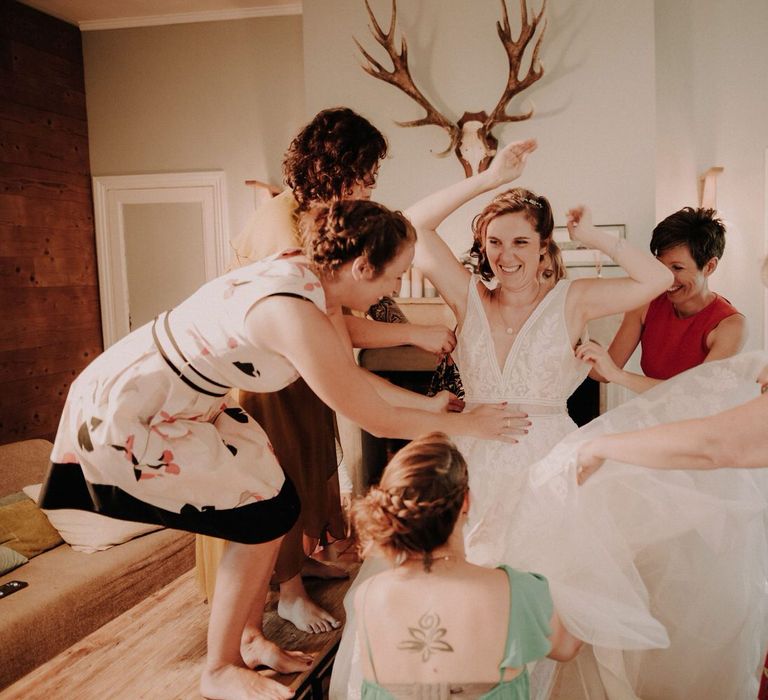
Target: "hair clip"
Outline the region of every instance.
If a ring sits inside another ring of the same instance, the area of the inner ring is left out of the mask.
[[[529,204],[538,208],[542,208],[543,205],[538,201],[525,197],[521,198],[522,203],[523,202]]]

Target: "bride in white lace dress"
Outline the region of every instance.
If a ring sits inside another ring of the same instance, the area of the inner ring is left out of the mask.
[[[597,232],[586,209],[572,209],[566,218],[571,238],[610,255],[629,275],[622,279],[562,280],[549,292],[538,283],[538,262],[553,228],[547,200],[519,187],[496,196],[475,219],[473,228],[481,275],[491,280],[491,288],[461,266],[435,230],[445,217],[474,196],[518,177],[535,142],[522,142],[503,149],[487,171],[426,198],[406,212],[420,233],[414,263],[430,278],[456,314],[460,329],[454,358],[462,378],[468,404],[506,401],[528,413],[532,429],[515,444],[460,438],[456,440],[469,465],[471,505],[465,536],[468,558],[479,565],[507,564],[547,575],[555,602],[569,631],[592,644],[600,675],[589,697],[654,700],[752,700],[757,692],[756,671],[768,642],[768,542],[768,471],[728,474],[652,474],[637,468],[605,474],[582,489],[576,487],[574,446],[587,437],[721,410],[756,391],[754,379],[766,358],[748,356],[692,370],[668,387],[638,398],[578,431],[566,412],[566,400],[586,375],[588,368],[574,357],[574,349],[582,339],[587,321],[631,308],[639,298],[649,299],[673,283],[669,272],[649,255]]]
[[[423,269],[457,317],[460,330],[456,358],[469,404],[508,402],[528,414],[531,425],[528,434],[509,429],[518,442],[462,441],[460,447],[469,464],[471,501],[467,541],[468,558],[475,563],[489,565],[511,562],[504,533],[528,479],[528,467],[545,455],[562,437],[577,428],[566,412],[566,400],[586,376],[590,367],[575,358],[574,349],[584,334],[587,321],[637,307],[663,292],[673,279],[670,272],[650,255],[602,233],[591,225],[591,216],[585,208],[572,209],[567,216],[570,237],[608,254],[629,273],[627,278],[561,281],[553,287],[540,283],[539,264],[555,225],[548,200],[520,187],[498,195],[475,220],[475,246],[480,256],[480,272],[490,284],[465,269],[435,231],[438,225],[457,208],[474,197],[518,178],[529,154],[537,147],[533,140],[511,144],[496,156],[489,169],[424,199],[406,212],[420,232],[414,264]],[[634,603],[618,624],[632,627],[632,646],[661,646],[667,641],[664,629],[648,614],[640,593],[634,588],[625,593]],[[337,658],[334,683],[338,697],[343,697],[344,651]],[[348,697],[356,691],[354,679],[346,692]],[[343,645],[350,646],[348,629]]]
[[[479,274],[472,274],[460,264],[435,230],[450,213],[477,195],[517,179],[536,142],[530,141],[511,144],[499,153],[488,170],[429,196],[405,212],[420,232],[414,263],[430,278],[456,316],[460,330],[454,357],[462,378],[468,405],[506,401],[528,414],[531,424],[529,434],[518,436],[516,445],[492,441],[460,440],[458,444],[470,466],[471,507],[466,543],[473,562],[491,565],[504,560],[507,544],[498,534],[514,512],[528,477],[528,467],[546,455],[564,436],[577,428],[565,409],[568,398],[589,373],[589,366],[575,357],[574,350],[586,337],[586,322],[631,308],[636,302],[664,291],[672,282],[671,274],[651,255],[607,235],[592,226],[590,211],[580,207],[568,212],[568,230],[572,239],[610,255],[629,274],[626,278],[561,280],[552,289],[539,281],[539,263],[553,232],[553,216],[548,200],[520,187],[499,193],[473,221],[473,251],[478,258]]]

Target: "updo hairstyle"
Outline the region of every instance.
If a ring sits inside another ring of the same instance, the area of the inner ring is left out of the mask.
[[[306,211],[313,203],[326,202],[342,198],[357,182],[364,182],[374,175],[379,162],[387,153],[387,143],[380,131],[364,118],[348,108],[339,107],[321,111],[299,133],[291,143],[284,157],[283,168],[284,181],[291,189],[298,204],[299,211]]]
[[[524,188],[513,188],[496,196],[474,219],[472,223],[473,237],[473,244],[469,254],[478,260],[477,270],[484,280],[490,281],[494,276],[485,252],[485,241],[488,227],[493,220],[504,215],[518,212],[522,212],[538,234],[543,244],[551,239],[554,226],[554,221],[550,204],[545,197],[539,196]]]
[[[365,258],[372,268],[376,277],[397,256],[406,244],[415,244],[416,232],[409,220],[400,211],[393,211],[382,205],[368,200],[341,200],[325,205],[315,205],[300,218],[300,227],[305,254],[316,268],[327,273],[332,273],[349,261],[361,256]]]
[[[361,551],[364,556],[375,549],[398,564],[410,557],[423,557],[425,570],[429,572],[432,562],[432,551],[446,542],[454,529],[468,488],[467,462],[445,433],[433,432],[411,442],[397,452],[384,471],[379,485],[371,488],[367,495],[354,503],[352,511],[353,522],[360,540]]]

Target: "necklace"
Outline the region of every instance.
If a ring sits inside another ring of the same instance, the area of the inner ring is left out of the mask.
[[[436,556],[432,555],[428,552],[423,553],[425,554],[419,555],[412,555],[405,558],[408,560],[422,560],[428,559],[432,561],[438,561],[445,560],[443,561],[454,560],[457,558],[455,554],[449,554],[440,556]]]
[[[496,300],[498,313],[501,324],[504,329],[504,331],[507,335],[512,336],[516,335],[519,329],[512,326],[508,326],[504,317],[502,310],[502,306],[500,296],[497,295],[495,298]]]
[[[501,296],[497,293],[493,298],[495,299],[499,318],[501,322],[501,325],[507,335],[513,336],[517,334],[527,318],[529,317],[531,312],[530,310],[526,313],[525,318],[522,323],[518,323],[513,325],[508,325],[504,317],[503,310],[503,306],[501,302]],[[528,302],[527,307],[535,307],[538,302],[538,289],[533,302]]]

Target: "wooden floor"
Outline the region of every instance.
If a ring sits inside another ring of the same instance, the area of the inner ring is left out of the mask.
[[[0,700],[123,700],[144,698],[154,700],[199,700],[198,683],[204,660],[209,608],[203,601],[194,577],[194,571],[190,571],[37,669],[0,693]],[[276,612],[277,595],[271,592],[265,615],[265,634],[286,649],[299,649],[315,654],[315,665],[304,673],[282,676],[270,671],[266,673],[296,690],[330,658],[342,632],[336,631],[317,635],[303,633],[281,619]],[[312,598],[340,619],[344,620],[343,599],[352,578],[340,581],[305,580],[305,584]],[[549,700],[585,700],[586,696],[574,662],[559,665]],[[353,577],[359,566],[352,556],[333,557],[335,565],[344,566]]]
[[[190,571],[0,693],[1,700],[117,700],[143,698],[155,700],[199,700],[198,683],[204,660],[208,611],[194,579],[194,571]],[[315,654],[318,665],[339,640],[341,631],[318,634],[306,634],[280,619],[276,612],[276,594],[271,592],[265,616],[265,634],[285,648],[298,649]],[[305,582],[311,598],[343,620],[343,598],[350,581],[322,581],[310,579]],[[283,676],[267,671],[272,676],[296,690],[315,667],[303,673]],[[339,562],[354,575],[358,565]]]

